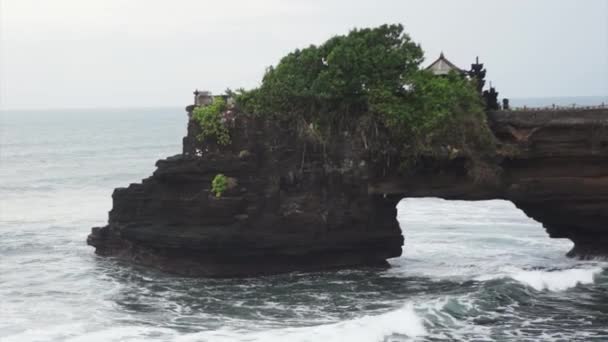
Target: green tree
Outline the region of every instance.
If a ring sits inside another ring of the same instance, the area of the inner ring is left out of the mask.
[[[379,126],[386,130],[388,137],[375,133],[376,147],[383,150],[391,148],[402,152],[403,160],[414,159],[427,154],[452,156],[491,152],[494,146],[491,133],[487,127],[481,99],[470,80],[459,74],[436,76],[420,68],[423,57],[422,49],[405,33],[401,25],[384,25],[374,28],[356,29],[343,36],[335,36],[319,46],[312,45],[295,51],[282,58],[276,66],[267,68],[260,87],[249,91],[237,91],[237,103],[244,111],[288,122],[301,122],[328,136],[333,130],[356,129],[371,131],[373,126],[377,132]]]
[[[384,25],[377,28],[355,29],[346,36],[337,36],[330,39],[319,47],[312,45],[307,48],[295,51],[282,58],[278,65],[267,69],[260,88],[250,93],[242,93],[241,98],[249,111],[283,115],[292,114],[315,114],[320,111],[330,114],[364,112],[368,97],[379,89],[394,92],[403,92],[402,85],[414,75],[422,58],[422,50],[404,33],[402,25]]]
[[[443,147],[444,152],[447,147],[453,150],[460,150],[461,153],[468,154],[474,151],[487,151],[493,146],[492,135],[487,126],[483,103],[470,80],[454,72],[446,76],[438,77],[426,71],[418,71],[411,84],[411,90],[406,96],[402,97],[387,93],[381,100],[371,105],[372,110],[383,113],[386,120],[386,124],[390,129],[395,139],[399,140],[412,147],[409,153],[432,153]]]
[[[199,123],[202,133],[197,138],[200,140],[211,139],[215,139],[218,144],[223,145],[228,145],[231,141],[229,131],[225,124],[222,121],[221,115],[226,109],[226,101],[221,97],[215,97],[211,105],[204,106],[195,108],[193,112],[193,118]]]

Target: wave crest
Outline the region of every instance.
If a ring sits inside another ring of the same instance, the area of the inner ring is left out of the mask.
[[[361,317],[341,322],[316,326],[278,329],[241,334],[237,331],[220,329],[215,331],[208,331],[182,336],[175,340],[180,342],[199,341],[212,341],[216,342],[229,341],[262,341],[266,342],[281,341],[299,342],[322,341],[343,341],[356,342],[383,341],[390,336],[405,336],[410,337],[424,336],[427,332],[422,320],[416,313],[412,305],[408,304],[399,309],[379,315]]]
[[[474,280],[481,281],[485,281],[494,279],[509,278],[524,284],[538,291],[546,290],[553,291],[563,291],[575,287],[580,284],[589,284],[593,283],[597,274],[601,273],[603,269],[600,267],[592,268],[575,268],[571,269],[550,271],[536,270],[527,270],[516,268],[511,268],[502,273],[495,275],[478,277]]]

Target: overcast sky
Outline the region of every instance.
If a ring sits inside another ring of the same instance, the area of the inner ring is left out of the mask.
[[[426,55],[425,65],[436,59],[441,51],[455,64],[467,69],[477,54],[486,65],[489,77],[503,97],[588,96],[608,96],[608,0],[461,0],[455,1],[413,0],[259,0],[0,0],[0,104],[4,108],[135,107],[187,105],[192,101],[191,91],[196,88],[220,92],[227,88],[252,87],[258,85],[265,68],[293,49],[319,43],[336,34],[343,34],[353,27],[366,27],[389,23],[402,23],[414,40],[422,45]]]

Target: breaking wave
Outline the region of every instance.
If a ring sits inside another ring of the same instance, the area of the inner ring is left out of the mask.
[[[391,270],[357,270],[281,275],[242,280],[224,280],[183,278],[129,265],[107,258],[97,258],[84,241],[91,227],[105,224],[111,204],[112,189],[149,176],[155,159],[179,152],[186,116],[178,109],[121,113],[34,113],[25,117],[17,113],[4,116],[0,216],[0,336],[2,342],[36,341],[40,342],[229,341],[401,342],[406,341],[608,341],[608,275],[606,262],[573,260],[563,256],[573,246],[568,240],[550,239],[542,227],[506,201],[462,202],[428,198],[403,200],[399,205],[398,218],[406,236],[402,257],[390,260]]]
[[[478,277],[474,280],[485,281],[493,279],[508,278],[515,280],[528,286],[538,291],[546,290],[553,291],[563,291],[575,287],[580,284],[592,284],[596,275],[601,273],[603,269],[600,267],[595,267],[591,268],[577,268],[561,270],[527,270],[516,268],[512,268],[506,269],[504,273],[494,275]]]
[[[263,342],[280,342],[284,341],[297,342],[324,341],[340,341],[359,342],[384,341],[389,337],[395,336],[404,340],[415,337],[424,336],[427,332],[422,320],[416,313],[410,303],[399,309],[382,314],[365,316],[337,323],[307,327],[288,328],[242,333],[237,331],[223,330],[209,331],[182,336],[175,340],[181,342],[199,341],[228,342],[232,341]]]

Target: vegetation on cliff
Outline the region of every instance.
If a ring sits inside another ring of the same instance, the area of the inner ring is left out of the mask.
[[[212,181],[211,187],[211,191],[215,194],[215,196],[219,198],[228,188],[228,179],[225,175],[221,174],[217,174]]]
[[[210,105],[197,107],[193,110],[193,119],[198,122],[202,131],[196,139],[202,140],[209,139],[215,139],[216,142],[221,145],[227,145],[231,142],[229,131],[225,124],[222,121],[222,114],[227,108],[226,101],[221,97],[216,97]]]
[[[445,77],[437,77],[422,69],[423,51],[403,30],[402,25],[384,25],[376,28],[356,29],[344,36],[335,36],[319,46],[312,45],[295,51],[282,58],[278,65],[267,69],[260,87],[249,91],[240,91],[237,102],[243,111],[293,123],[318,133],[323,137],[331,137],[333,133],[346,130],[357,131],[367,149],[399,154],[402,165],[409,169],[424,155],[451,157],[463,155],[479,161],[483,154],[491,154],[494,148],[492,135],[487,125],[481,97],[476,90],[473,82],[462,75],[452,74]]]

